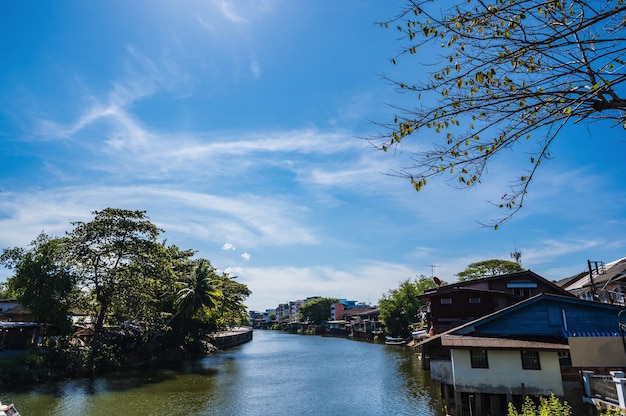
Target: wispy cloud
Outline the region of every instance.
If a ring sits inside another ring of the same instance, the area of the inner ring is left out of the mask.
[[[92,211],[110,207],[146,210],[152,221],[165,230],[170,238],[209,240],[216,243],[234,235],[250,247],[265,245],[317,244],[318,238],[314,229],[298,218],[298,209],[286,201],[271,197],[237,195],[232,198],[150,186],[130,187],[88,187],[57,188],[44,191],[23,193],[4,193],[0,201],[0,226],[5,230],[0,237],[0,246],[23,245],[31,241],[43,230],[54,235],[61,235],[72,228],[69,222],[90,219]]]
[[[213,0],[213,3],[226,19],[233,23],[244,23],[248,21],[239,13],[236,7],[236,3],[232,1],[228,0]]]

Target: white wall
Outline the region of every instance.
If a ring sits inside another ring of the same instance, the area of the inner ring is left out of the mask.
[[[516,394],[547,395],[553,393],[557,396],[563,396],[563,388],[559,362],[557,352],[547,351],[540,351],[540,360],[541,370],[522,370],[520,351],[516,350],[488,350],[488,369],[471,368],[469,350],[463,350],[453,349],[452,354],[453,380],[455,389],[464,392],[503,394],[509,393]]]

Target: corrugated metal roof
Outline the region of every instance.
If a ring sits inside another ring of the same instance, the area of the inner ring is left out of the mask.
[[[476,348],[499,349],[533,349],[538,350],[568,350],[570,346],[563,344],[531,341],[502,338],[496,338],[450,335],[445,334],[441,336],[441,346],[453,348]]]
[[[562,330],[561,332],[562,336],[566,338],[575,337],[610,337],[621,336],[620,331],[609,331],[587,330]]]
[[[594,284],[599,285],[605,283],[618,277],[626,268],[626,256],[608,263],[604,265],[604,272],[600,274],[594,274]],[[579,290],[591,285],[591,280],[589,276],[589,271],[567,278],[572,280],[563,279],[563,288],[569,291]]]

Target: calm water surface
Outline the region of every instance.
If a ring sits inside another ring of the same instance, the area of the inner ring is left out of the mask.
[[[410,415],[440,416],[445,414],[441,409],[437,385],[430,381],[428,374],[420,369],[418,358],[411,348],[383,345],[338,338],[292,335],[280,332],[256,330],[253,341],[236,348],[189,363],[176,369],[165,369],[90,380],[75,380],[44,385],[28,391],[3,391],[0,396],[2,402],[14,402],[23,416],[54,415],[72,416],[121,414],[126,415],[235,415]]]

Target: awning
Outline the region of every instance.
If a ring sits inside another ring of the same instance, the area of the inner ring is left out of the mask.
[[[620,331],[614,331],[592,330],[562,330],[561,335],[566,338],[575,337],[610,337],[621,336]]]

